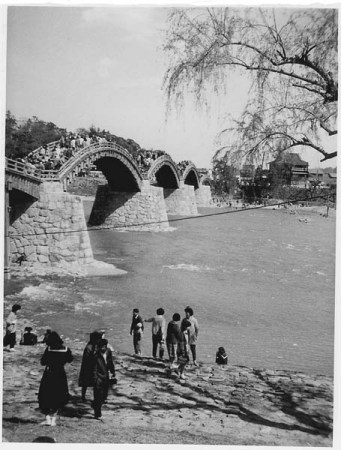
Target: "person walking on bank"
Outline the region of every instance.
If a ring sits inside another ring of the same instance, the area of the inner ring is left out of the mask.
[[[194,365],[197,366],[199,365],[196,360],[196,344],[199,331],[199,327],[197,319],[193,316],[194,312],[192,308],[188,306],[185,309],[186,319],[190,321],[191,323],[191,327],[189,331],[189,344],[192,355]]]
[[[6,320],[6,332],[3,341],[3,346],[5,347],[10,346],[9,351],[14,353],[15,349],[16,341],[17,319],[17,314],[20,309],[21,311],[21,306],[18,304],[13,304],[11,312],[8,316]]]
[[[97,345],[102,337],[102,332],[95,331],[90,334],[90,339],[85,348],[83,354],[80,371],[78,384],[82,389],[82,401],[85,402],[86,400],[86,395],[87,387],[93,387],[93,380],[94,358],[94,354],[97,349]]]
[[[47,419],[41,424],[55,426],[58,411],[69,402],[69,394],[67,380],[64,365],[73,361],[73,356],[70,349],[62,344],[64,343],[56,331],[52,331],[46,342],[47,346],[41,359],[41,363],[45,368],[41,381],[38,395],[39,407],[45,415]]]
[[[167,328],[166,343],[170,364],[170,369],[175,369],[176,367],[177,351],[179,343],[181,339],[181,332],[180,327],[178,323],[180,320],[180,316],[178,313],[174,313],[172,319],[172,321],[170,321]]]
[[[141,316],[139,314],[139,309],[135,308],[134,307],[133,312],[132,321],[130,329],[130,335],[133,335],[133,342],[134,350],[135,354],[140,355],[141,355],[141,342],[144,329],[143,320]]]
[[[95,353],[94,358],[95,359],[93,372],[94,394],[94,404],[93,402],[95,419],[102,420],[102,413],[101,409],[103,404],[107,398],[110,384],[116,384],[115,371],[115,367],[111,351],[108,347],[108,341],[105,339],[101,339],[98,343],[98,349]],[[112,375],[112,380],[109,379],[109,371]]]
[[[144,322],[152,322],[152,350],[153,358],[156,358],[158,346],[159,346],[159,356],[162,360],[164,356],[164,347],[166,327],[166,321],[164,317],[165,312],[163,308],[158,308],[156,311],[156,316],[149,319],[144,320]]]

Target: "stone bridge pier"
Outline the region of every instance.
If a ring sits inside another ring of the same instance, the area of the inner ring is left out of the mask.
[[[27,261],[31,263],[52,264],[64,261],[71,263],[85,264],[93,262],[93,255],[84,214],[82,201],[80,197],[63,192],[62,184],[58,182],[45,182],[39,185],[39,199],[27,196],[15,199],[11,205],[10,222],[9,227],[11,260],[15,263],[20,255],[25,254]]]
[[[212,201],[211,188],[209,185],[205,185],[201,184],[199,188],[195,190],[195,194],[196,202],[197,206],[202,207],[207,207],[212,206]]]
[[[166,206],[163,194],[163,188],[151,186],[148,180],[143,180],[140,192],[124,192],[112,190],[109,185],[103,185],[98,187],[95,199],[89,221],[89,226],[99,226],[112,227],[116,229],[136,230],[143,231],[161,231],[169,228]]]
[[[164,197],[167,209],[167,214],[182,215],[188,216],[193,215],[198,215],[196,199],[195,195],[194,186],[185,184],[181,181],[179,189],[164,189]]]

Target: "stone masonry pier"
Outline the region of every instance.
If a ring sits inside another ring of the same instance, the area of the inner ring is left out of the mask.
[[[198,207],[207,207],[212,206],[212,204],[211,187],[206,185],[200,185],[200,187],[199,188],[195,190],[195,195],[196,203]]]
[[[164,189],[164,196],[166,204],[168,214],[185,215],[197,215],[198,213],[195,195],[194,192],[194,187],[190,185],[184,185],[183,183],[180,189]]]
[[[25,254],[27,262],[31,263],[48,264],[58,263],[62,261],[69,263],[87,264],[93,262],[93,255],[84,214],[83,205],[80,197],[63,192],[62,184],[57,182],[44,182],[39,187],[39,199],[28,202],[17,203],[12,210],[12,219],[9,227],[11,259],[15,263],[21,254]]]
[[[112,227],[116,229],[122,229],[146,231],[161,231],[169,228],[166,206],[163,195],[163,188],[151,186],[148,181],[144,181],[142,185],[141,192],[123,192],[111,190],[109,185],[103,185],[98,187],[95,200],[89,220],[89,226],[99,226]]]

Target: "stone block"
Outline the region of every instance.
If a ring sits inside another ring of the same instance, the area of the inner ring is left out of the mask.
[[[24,252],[26,255],[27,256],[32,255],[30,254],[36,253],[36,247],[31,245],[27,246],[24,247]]]
[[[62,257],[59,255],[55,253],[51,254],[50,253],[49,258],[50,262],[53,263],[58,262],[62,260]]]
[[[37,249],[37,255],[41,254],[42,255],[47,255],[45,256],[49,255],[50,251],[48,247],[46,246],[38,246]]]
[[[29,218],[33,218],[37,216],[39,212],[39,209],[36,207],[30,207],[27,211],[26,213]]]
[[[37,257],[38,262],[43,263],[49,263],[49,259],[46,255],[42,255],[38,254]]]

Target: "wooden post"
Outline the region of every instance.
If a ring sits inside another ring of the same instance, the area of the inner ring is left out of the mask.
[[[5,189],[5,232],[4,255],[4,279],[11,279],[10,268],[10,242],[9,233],[10,217],[10,213],[9,194],[12,188],[12,180],[9,178],[6,184]]]

